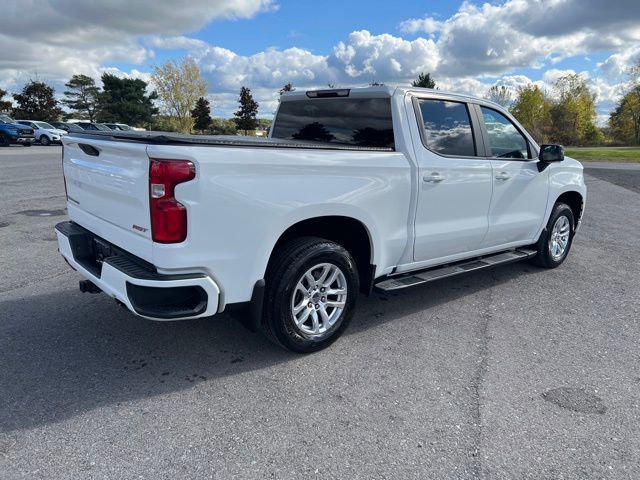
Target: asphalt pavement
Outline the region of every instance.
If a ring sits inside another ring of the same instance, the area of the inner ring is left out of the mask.
[[[130,479],[134,478],[297,479],[503,479],[640,479],[640,228],[640,170],[621,170],[626,182],[586,169],[589,192],[586,217],[567,262],[556,270],[543,270],[524,262],[387,295],[361,298],[351,329],[329,349],[304,357],[280,350],[258,334],[251,334],[227,314],[196,321],[158,323],[133,317],[104,295],[80,294],[77,276],[58,255],[53,226],[66,218],[59,147],[11,147],[0,150],[0,478]]]

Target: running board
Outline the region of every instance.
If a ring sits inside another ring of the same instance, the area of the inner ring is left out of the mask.
[[[536,255],[536,250],[521,248],[515,250],[472,259],[422,270],[409,272],[385,279],[379,283],[375,284],[375,288],[386,292],[414,286],[469,272],[480,270],[498,265],[502,265],[530,258]]]

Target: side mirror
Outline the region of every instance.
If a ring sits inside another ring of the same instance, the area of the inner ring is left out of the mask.
[[[561,145],[546,144],[541,146],[538,158],[540,161],[545,163],[560,162],[564,160],[564,147]]]
[[[564,160],[564,148],[562,145],[546,144],[541,146],[538,157],[538,169],[540,173],[551,163],[556,162],[560,162]]]

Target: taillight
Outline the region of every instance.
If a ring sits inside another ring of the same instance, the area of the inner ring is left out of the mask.
[[[195,176],[195,167],[192,162],[184,160],[151,159],[149,179],[150,207],[152,238],[154,242],[163,243],[178,243],[184,241],[187,236],[187,209],[174,198],[174,190],[176,185],[192,180]]]

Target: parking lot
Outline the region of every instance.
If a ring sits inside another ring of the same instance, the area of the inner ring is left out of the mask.
[[[363,297],[349,331],[327,350],[305,357],[280,350],[227,315],[196,321],[157,323],[133,317],[104,295],[80,294],[78,277],[58,255],[53,226],[66,218],[59,147],[3,148],[0,155],[0,478],[188,478],[246,479],[583,478],[640,479],[640,167],[586,169],[589,192],[586,217],[567,262],[556,270],[542,270],[524,262],[387,295]]]

